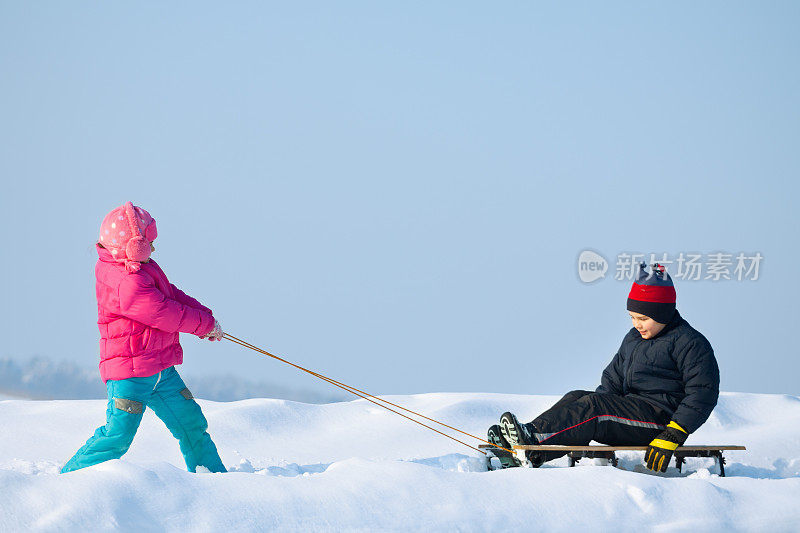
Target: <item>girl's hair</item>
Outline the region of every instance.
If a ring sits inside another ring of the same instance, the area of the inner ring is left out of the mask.
[[[87,245],[86,251],[87,255],[92,255],[94,254],[92,253],[96,251],[96,245],[100,245],[101,247],[106,248],[98,241],[93,241],[93,242]]]

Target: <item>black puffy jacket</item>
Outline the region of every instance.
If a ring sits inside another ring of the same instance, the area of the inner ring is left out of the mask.
[[[672,412],[672,420],[691,433],[700,427],[710,415],[717,402],[719,393],[719,370],[713,350],[707,339],[676,312],[674,317],[659,334],[651,339],[644,339],[634,327],[626,334],[618,351],[602,375],[601,384],[596,391],[627,396],[636,396],[662,409]]]

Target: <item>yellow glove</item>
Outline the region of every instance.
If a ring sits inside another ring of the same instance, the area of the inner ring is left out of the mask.
[[[688,433],[680,426],[676,422],[671,421],[665,430],[658,435],[650,444],[645,454],[646,465],[649,470],[656,471],[665,472],[674,452],[676,448],[682,445],[688,437]]]

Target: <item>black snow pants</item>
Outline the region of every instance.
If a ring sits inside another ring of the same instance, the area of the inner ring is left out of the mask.
[[[622,396],[614,394],[577,390],[568,393],[553,406],[532,421],[532,430],[539,445],[587,445],[592,441],[608,445],[632,446],[647,445],[664,429],[671,419],[671,413],[634,396]],[[542,461],[548,461],[564,456],[567,452],[545,452],[542,456]]]

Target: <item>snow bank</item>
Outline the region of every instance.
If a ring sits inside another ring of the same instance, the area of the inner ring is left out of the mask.
[[[0,401],[0,491],[0,530],[67,531],[89,530],[200,531],[299,530],[446,530],[479,531],[503,528],[559,530],[694,530],[797,531],[800,519],[800,397],[723,392],[713,416],[686,444],[746,444],[747,452],[727,452],[727,478],[717,476],[712,459],[690,459],[682,475],[673,468],[659,476],[642,469],[640,453],[622,453],[619,468],[597,466],[586,460],[569,469],[564,458],[537,470],[521,469],[487,472],[481,455],[362,400],[320,405],[265,399],[223,403],[200,401],[229,474],[191,474],[186,472],[175,440],[148,410],[130,452],[122,459],[60,476],[59,468],[103,420],[104,401]],[[557,397],[492,394],[441,394],[387,397],[396,402],[480,435],[507,409],[528,420],[553,403]]]

